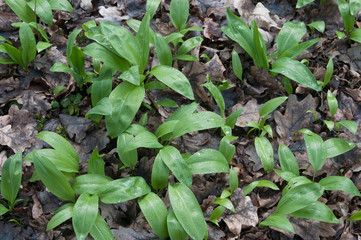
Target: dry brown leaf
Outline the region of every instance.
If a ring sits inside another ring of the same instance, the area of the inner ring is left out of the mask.
[[[252,99],[248,101],[246,105],[243,106],[240,104],[239,103],[234,106],[233,105],[232,112],[234,112],[243,107],[244,109],[240,116],[238,118],[236,124],[236,126],[241,127],[245,127],[246,124],[250,122],[257,122],[259,118],[259,113],[260,105],[257,104],[257,100],[256,99]]]

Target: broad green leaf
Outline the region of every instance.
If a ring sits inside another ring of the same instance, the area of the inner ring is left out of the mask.
[[[208,230],[203,215],[203,213],[200,207],[196,198],[191,190],[186,186],[181,183],[176,183],[173,185],[169,185],[168,190],[170,202],[176,217],[184,229],[191,238],[196,240],[200,240],[204,238],[207,234]]]
[[[226,121],[226,125],[232,128],[234,127],[238,118],[242,112],[243,112],[244,108],[240,108],[242,109],[239,109],[233,112],[232,114],[227,117]]]
[[[239,80],[243,81],[243,77],[242,79],[243,73],[243,69],[242,64],[237,52],[234,49],[232,52],[232,68],[234,73]]]
[[[285,87],[286,91],[289,95],[292,94],[293,94],[293,87],[291,83],[287,77],[283,76],[281,80],[284,87]]]
[[[355,22],[355,16],[350,13],[350,7],[349,3],[344,0],[337,0],[339,11],[341,14],[342,18],[345,28],[346,34],[350,34],[354,26]]]
[[[223,154],[221,152],[214,149],[203,149],[195,153],[190,157],[186,161],[190,170],[191,174],[204,174],[222,172],[229,172],[229,168],[227,160]]]
[[[294,178],[298,176],[299,175],[295,175],[294,173],[287,171],[282,171],[278,169],[274,169],[275,173],[285,180],[288,181],[289,181]]]
[[[172,113],[172,114],[168,119],[167,121],[175,120],[179,120],[185,116],[188,115],[193,114],[196,110],[199,104],[195,102],[190,103],[192,104],[185,105],[181,107]]]
[[[10,59],[4,58],[0,58],[0,64],[16,64],[16,62]]]
[[[332,93],[330,90],[328,90],[327,95],[327,100],[330,112],[332,116],[332,117],[336,114],[338,107],[338,103],[336,98]]]
[[[338,223],[340,222],[333,213],[330,208],[325,205],[324,203],[317,201],[313,203],[312,203],[304,208],[290,214],[293,217],[305,218],[329,223]]]
[[[24,63],[22,59],[20,50],[16,48],[9,44],[5,43],[1,43],[0,46],[0,52],[3,52],[8,54],[13,61],[25,69],[27,66],[24,65]],[[7,64],[12,62],[8,60],[4,63]],[[5,60],[6,59],[3,59],[3,63]]]
[[[323,141],[321,137],[316,134],[308,135],[307,133],[304,137],[305,142],[307,150],[307,153],[309,161],[313,167],[314,169],[314,173],[315,173],[321,169],[326,159],[326,152],[324,147],[323,146]]]
[[[196,61],[199,59],[196,57],[191,55],[185,54],[183,55],[178,55],[172,59],[176,60],[191,61]]]
[[[348,140],[339,138],[331,138],[333,139],[329,139],[324,142],[323,146],[326,152],[326,158],[330,158],[338,156],[353,149],[356,145],[356,144]]]
[[[112,104],[112,114],[105,117],[106,126],[110,136],[113,138],[119,135],[127,129],[133,120],[143,100],[145,93],[144,86],[136,86],[132,84],[127,82],[123,82],[116,87],[110,94],[109,98]]]
[[[166,186],[168,182],[169,170],[168,168],[162,160],[159,154],[158,154],[155,159],[153,165],[152,171],[151,178],[152,187],[156,190],[158,190],[162,189]]]
[[[23,22],[20,27],[19,32],[19,36],[21,44],[21,56],[25,66],[27,69],[27,65],[35,58],[36,54],[36,43],[34,34],[32,30],[28,24],[24,22]]]
[[[175,91],[188,98],[191,100],[194,100],[194,96],[192,88],[188,80],[184,75],[183,73],[176,69],[172,67],[163,65],[160,65],[153,68],[152,67],[151,74],[152,74],[160,81]]]
[[[74,48],[74,45],[76,38],[78,35],[82,30],[83,29],[76,29],[70,34],[68,38],[66,51],[67,61],[69,65],[71,68],[75,68],[74,63],[72,61],[72,52]]]
[[[295,233],[294,229],[290,221],[283,215],[274,213],[275,214],[270,215],[268,218],[261,222],[259,224],[260,227],[268,226],[277,228],[288,232]]]
[[[188,39],[182,43],[178,50],[178,55],[183,55],[189,52],[200,44],[203,40],[203,38],[198,36],[194,37],[193,37],[189,39]]]
[[[73,77],[75,76],[75,72],[68,66],[60,62],[56,62],[50,69],[50,71],[55,72],[66,72],[70,73]]]
[[[78,162],[79,161],[79,157],[73,146],[64,138],[60,135],[56,133],[48,131],[44,131],[37,134],[36,137],[42,140],[47,143],[56,150],[63,153],[66,153],[71,156],[74,160]]]
[[[231,201],[227,198],[218,198],[220,197],[216,198],[213,202],[213,203],[218,204],[221,206],[222,206],[232,211],[232,212],[236,212],[235,211],[234,207]]]
[[[148,0],[146,4],[146,10],[148,14],[149,12],[150,18],[151,19],[152,19],[160,4],[161,0]]]
[[[128,146],[129,142],[130,142],[135,139],[134,138],[131,134],[123,132],[118,138],[117,143],[117,152],[119,157],[121,161],[126,167],[130,167],[133,168],[136,164],[138,160],[137,148],[134,148],[130,150],[126,150],[126,149]]]
[[[9,201],[11,205],[14,204],[16,198],[20,187],[22,175],[22,151],[18,151],[16,154],[6,160],[2,167],[1,176],[1,193],[4,198],[8,201]]]
[[[361,220],[361,211],[359,211],[354,214],[348,219],[346,220],[351,221],[357,221]]]
[[[150,36],[149,32],[150,26],[149,28],[150,21],[150,17],[148,13],[147,12],[143,18],[138,31],[136,35],[136,39],[139,44],[140,59],[139,60],[139,72],[141,75],[144,71],[147,65],[149,56],[149,50]]]
[[[49,0],[31,0],[27,2],[27,3],[31,9],[33,9],[35,13],[39,16],[41,20],[47,24],[47,25],[52,26],[53,22],[52,9],[48,1]]]
[[[278,107],[285,101],[286,101],[288,97],[276,97],[278,98],[274,98],[268,101],[264,104],[263,104],[259,110],[259,113],[260,117],[263,117],[269,114],[275,110]]]
[[[288,147],[283,144],[280,144],[279,146],[278,153],[280,165],[282,169],[282,171],[288,171],[293,173],[297,176],[299,176],[299,168],[298,163],[295,157],[292,152]]]
[[[256,55],[254,48],[254,44],[252,31],[250,29],[246,23],[240,18],[231,12],[229,8],[227,8],[227,10],[226,14],[228,26],[224,26],[222,27],[222,31],[231,39],[236,42],[254,59]]]
[[[0,204],[0,216],[4,215],[5,213],[9,212],[9,209],[2,204]]]
[[[28,23],[32,22],[36,22],[36,19],[34,11],[29,7],[26,1],[22,0],[5,0],[6,3],[21,20]]]
[[[139,67],[138,65],[134,65],[127,70],[122,73],[118,78],[129,82],[135,85],[139,86],[141,82],[140,76],[139,73]]]
[[[68,201],[75,201],[75,194],[69,183],[66,178],[55,166],[51,161],[44,157],[39,156],[35,151],[34,158],[33,162],[36,170],[39,177],[43,183],[49,190],[53,194],[58,197]]]
[[[127,25],[136,32],[138,32],[141,24],[141,21],[134,19],[130,19],[126,21]],[[155,39],[154,41],[155,36],[155,32],[150,28],[148,28],[149,32],[149,40],[150,44],[155,45]]]
[[[352,195],[357,196],[361,196],[360,192],[359,191],[352,181],[348,178],[343,176],[329,176],[320,180],[319,184],[321,184],[325,189],[326,190],[338,190],[343,191]]]
[[[357,0],[351,0],[349,1],[350,9],[350,14],[352,15],[356,15],[356,13],[360,10],[361,6],[361,1]]]
[[[297,45],[301,38],[306,34],[307,30],[304,23],[302,22],[286,22],[283,26],[277,37],[276,43],[277,47],[277,54],[280,56],[284,52],[289,49]]]
[[[70,1],[64,0],[48,0],[48,1],[50,5],[53,10],[59,10],[64,11],[73,12],[73,10],[72,5],[68,2]]]
[[[173,240],[188,240],[188,235],[185,231],[182,226],[177,219],[172,208],[169,208],[168,214],[167,217],[167,227],[169,235],[169,237]]]
[[[221,127],[225,125],[225,120],[217,114],[210,112],[206,111],[202,111],[202,112],[195,113],[190,115],[186,115],[182,118],[179,120],[179,124],[177,124],[174,128],[173,133],[173,137],[179,137],[187,133],[208,129]]]
[[[77,239],[81,240],[85,239],[88,234],[91,230],[96,220],[98,213],[98,200],[99,200],[97,195],[89,195],[88,193],[84,193],[79,196],[74,206],[72,220],[74,231],[77,237]]]
[[[112,71],[119,71],[123,72],[127,70],[129,67],[129,62],[124,58],[114,52],[110,49],[98,43],[91,43],[85,47],[83,51],[85,54],[94,58],[99,58],[97,57],[102,56],[100,60],[105,63],[114,70]]]
[[[34,30],[35,30],[39,33],[40,33],[43,38],[46,42],[46,43],[50,44],[49,41],[47,34],[44,29],[44,26],[38,23],[32,22],[28,23],[29,26]]]
[[[231,162],[235,153],[235,147],[232,143],[231,145],[230,142],[235,140],[238,138],[236,137],[230,136],[226,136],[222,138],[219,145],[219,151],[223,154],[229,164]]]
[[[260,181],[255,181],[246,186],[243,190],[244,195],[248,195],[254,188],[259,187],[266,187],[270,188],[274,190],[279,190],[279,189],[276,184],[268,180],[258,180]]]
[[[333,73],[334,67],[333,63],[332,58],[330,58],[327,65],[326,69],[325,78],[324,76],[323,87],[324,87],[328,84],[332,77]]]
[[[265,170],[267,172],[272,170],[274,165],[274,159],[273,148],[271,144],[267,138],[263,137],[256,137],[255,140],[255,146],[257,154],[259,157]]]
[[[95,106],[86,113],[86,118],[88,118],[92,115],[105,115],[103,116],[111,115],[112,113],[113,108],[112,103],[110,99],[111,98],[105,97],[98,102],[97,102],[96,106]]]
[[[237,187],[238,189],[239,184],[239,180],[237,174],[237,172],[231,167],[230,171],[229,172],[229,185],[231,193],[233,193],[234,192]]]
[[[200,85],[206,87],[211,95],[215,100],[220,109],[220,115],[223,116],[224,116],[225,106],[225,102],[221,93],[219,89],[214,85],[210,79],[209,75],[207,75],[207,82]]]
[[[312,29],[314,28],[321,33],[323,33],[325,29],[325,22],[323,21],[313,21],[309,24],[307,25]],[[313,30],[312,31],[313,33]]]
[[[72,218],[73,214],[74,203],[67,203],[60,208],[62,209],[58,209],[56,213],[47,224],[46,231],[52,230],[64,222],[71,218]]]
[[[93,238],[95,240],[114,240],[114,237],[109,227],[101,215],[97,214],[96,220],[95,221],[89,233]]]
[[[97,148],[97,146],[93,151],[90,158],[87,160],[88,164],[87,171],[88,174],[96,174],[105,175],[104,167],[105,163],[103,159],[102,160],[103,155],[99,155]]]
[[[269,65],[267,57],[267,50],[265,42],[262,35],[259,32],[258,27],[255,21],[252,21],[251,26],[251,30],[253,33],[254,48],[255,52],[256,53],[254,58],[253,59],[257,68],[263,68],[269,70]]]
[[[102,66],[102,67],[99,74],[99,77],[95,78],[93,81],[91,89],[91,96],[92,106],[95,107],[99,101],[100,101],[104,98],[109,96],[112,90],[112,71],[106,64]]]
[[[172,65],[173,60],[172,59],[172,55],[171,50],[168,44],[163,36],[157,33],[156,35],[155,33],[155,44],[156,52],[158,60],[161,65],[165,65],[171,67]]]
[[[47,42],[39,41],[38,41],[36,45],[36,49],[38,53],[39,53],[44,50],[50,47],[51,45],[52,47],[52,44]]]
[[[102,191],[102,187],[107,183],[111,181],[112,181],[112,179],[104,175],[96,174],[85,174],[79,176],[75,178],[71,185],[75,193],[80,194],[86,193],[91,194],[97,194]]]
[[[218,222],[215,220],[218,219],[223,214],[226,209],[226,208],[222,206],[219,206],[215,208],[212,213],[210,217],[210,220],[208,221],[212,222],[218,226],[219,226]]]
[[[126,178],[123,178],[111,181],[103,186],[102,191],[98,195],[101,201],[107,204],[114,204],[123,202],[134,199],[143,195],[147,194],[151,191],[150,188],[142,177],[130,177]]]
[[[166,146],[159,151],[159,156],[164,163],[172,172],[177,179],[186,186],[190,187],[192,183],[192,174],[187,164],[179,152],[175,147],[171,146]]]
[[[135,136],[126,142],[124,142],[124,150],[125,152],[133,150],[141,147],[148,148],[161,148],[164,146],[163,145],[159,143],[157,137],[152,133],[148,131],[148,130],[141,126],[136,124],[133,124],[125,131]],[[130,132],[131,127],[135,128],[139,128],[138,132]]]
[[[353,121],[347,120],[343,120],[337,123],[341,124],[340,125],[348,129],[352,134],[356,135],[357,129],[357,123]]]
[[[170,107],[178,107],[178,105],[174,100],[167,98],[165,98],[155,104],[159,105],[157,106]]]
[[[171,137],[175,127],[178,125],[179,125],[180,120],[170,120],[170,122],[168,118],[168,121],[159,126],[157,130],[156,131],[156,135],[159,139],[161,136],[162,140],[163,141]]]
[[[297,177],[292,177],[288,182],[286,186],[283,190],[282,192],[282,196],[284,196],[290,190],[298,186],[309,183],[311,183],[313,182],[304,176],[295,176]]]
[[[166,207],[162,200],[159,197],[159,196],[154,193],[150,192],[145,196],[141,198],[138,199],[138,203],[141,210],[148,222],[152,228],[152,229],[157,235],[160,239],[164,239],[168,237],[167,222],[167,218],[168,212]]]
[[[336,31],[337,38],[340,39],[344,38],[346,34],[344,32]]]
[[[142,55],[139,40],[133,36],[131,32],[123,27],[107,22],[102,21],[100,24],[103,33],[105,37],[109,40],[111,45],[120,56],[126,59],[133,64],[141,66],[142,62]]]
[[[314,2],[316,0],[298,0],[296,6],[296,8],[301,8],[305,6],[310,3]]]
[[[323,120],[324,125],[325,124],[329,131],[332,131],[335,125],[335,123],[333,121]]]
[[[153,89],[162,90],[166,90],[168,89],[166,85],[159,81],[147,81],[144,85],[146,90]]]
[[[178,0],[174,1],[171,1],[170,8],[170,17],[173,24],[178,30],[179,31],[185,28],[186,27],[186,23],[188,19],[189,11],[189,1],[187,0]]]
[[[305,65],[298,61],[285,57],[281,57],[283,58],[278,59],[273,63],[272,67],[271,72],[276,73],[282,74],[290,79],[295,81],[305,86],[320,92],[322,86],[319,86],[315,78],[311,72]]]
[[[308,183],[306,184],[300,185],[290,190],[282,197],[277,206],[276,212],[274,213],[283,214],[289,214],[305,207],[314,202],[320,197],[321,197],[324,191],[324,190],[323,186],[317,183]]]

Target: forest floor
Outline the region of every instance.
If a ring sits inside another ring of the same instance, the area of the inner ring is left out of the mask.
[[[334,1],[326,1],[326,5],[319,5],[317,1],[301,9],[295,9],[296,0],[264,0],[260,1],[222,0],[191,0],[189,25],[201,27],[204,31],[189,33],[187,37],[198,35],[204,38],[203,43],[191,53],[198,57],[205,53],[211,60],[200,57],[200,61],[190,62],[178,61],[175,66],[190,80],[197,101],[202,109],[219,113],[219,108],[205,89],[199,85],[206,82],[207,73],[215,83],[224,79],[236,86],[222,92],[226,105],[226,116],[243,107],[244,111],[238,119],[232,134],[238,137],[233,143],[236,147],[236,153],[231,164],[238,174],[240,187],[231,198],[237,212],[226,211],[220,219],[220,227],[208,222],[209,239],[358,239],[361,234],[360,222],[345,221],[361,207],[361,199],[340,191],[327,191],[321,198],[340,220],[339,224],[333,224],[296,218],[290,218],[296,235],[270,227],[260,228],[257,224],[273,212],[281,196],[281,192],[266,188],[257,188],[246,197],[240,190],[253,181],[264,179],[271,180],[279,186],[285,186],[285,182],[274,172],[265,172],[254,148],[255,131],[248,135],[245,123],[259,120],[259,107],[268,100],[287,94],[279,78],[271,78],[268,73],[254,67],[252,59],[234,42],[227,38],[220,28],[226,24],[226,7],[248,22],[255,19],[265,38],[269,54],[275,51],[275,38],[286,21],[302,21],[308,24],[312,21],[324,21],[327,25],[324,33],[308,31],[303,40],[319,37],[320,41],[300,55],[297,59],[308,59],[309,68],[318,80],[323,79],[329,58],[333,58],[334,68],[333,76],[326,88],[331,90],[338,100],[339,108],[333,120],[350,120],[358,122],[358,130],[355,136],[345,129],[337,136],[357,143],[352,151],[338,157],[326,160],[324,167],[317,172],[316,180],[326,176],[348,176],[361,190],[361,45],[344,39],[337,39],[336,30],[344,29],[342,19]],[[150,183],[150,173],[156,152],[142,149],[138,153],[139,161],[132,173],[127,169],[119,170],[120,163],[116,150],[116,140],[109,137],[103,121],[97,126],[84,116],[91,107],[90,96],[84,91],[80,91],[72,77],[65,73],[54,73],[49,70],[55,62],[66,62],[65,52],[68,35],[75,29],[79,29],[89,20],[106,21],[125,26],[128,19],[142,19],[145,12],[146,0],[99,0],[93,1],[79,0],[74,3],[74,13],[54,11],[54,25],[46,28],[53,46],[37,56],[27,71],[16,65],[0,65],[0,167],[8,157],[21,149],[24,156],[35,149],[46,147],[45,143],[34,137],[40,131],[60,132],[68,138],[79,154],[82,166],[86,169],[86,162],[95,147],[104,155],[105,171],[109,176],[124,177],[132,175],[143,176]],[[46,225],[62,201],[47,191],[40,181],[30,182],[34,167],[29,163],[23,163],[23,177],[19,197],[25,200],[18,204],[14,212],[0,217],[0,240],[27,239],[76,239],[70,220],[53,230],[46,232]],[[299,129],[307,128],[325,138],[336,137],[336,132],[330,132],[320,121],[316,122],[309,110],[315,111],[322,120],[330,119],[325,90],[317,92],[293,83],[295,91],[283,105],[277,109],[267,121],[272,127],[274,136],[270,141],[276,153],[280,143],[288,145],[295,155],[303,175],[313,177],[313,170],[308,168],[308,160],[303,137],[294,135]],[[158,239],[151,229],[140,210],[136,199],[121,204],[100,206],[101,214],[109,225],[116,239]],[[213,207],[211,203],[227,186],[228,174],[194,175],[192,190],[197,198],[207,220]],[[182,152],[193,153],[204,148],[218,148],[221,135],[212,131],[202,131],[186,135],[174,141],[174,145]],[[9,25],[19,20],[4,2],[0,0],[0,34],[13,42],[18,41],[18,30]],[[164,0],[151,21],[152,29],[164,36],[175,31],[168,16],[170,1]],[[147,129],[153,132],[165,121],[176,108],[156,106],[148,114]],[[71,116],[64,108],[52,108],[51,101],[59,101],[80,93],[79,114]],[[188,102],[173,91],[153,91],[148,91],[146,101],[152,106],[161,99],[169,98],[182,105]],[[231,53],[234,48],[239,52],[243,66],[243,82],[237,79],[232,69]],[[55,99],[53,92],[56,86],[67,86]],[[148,109],[142,106],[134,121],[138,120]],[[158,62],[150,54],[149,69]],[[356,26],[361,25],[361,13],[356,16]],[[84,47],[92,41],[84,40],[77,45]],[[86,58],[86,66],[90,67],[92,58]],[[279,156],[275,153],[276,164]]]

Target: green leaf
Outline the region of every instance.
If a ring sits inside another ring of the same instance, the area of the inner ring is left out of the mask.
[[[21,57],[24,63],[25,67],[35,58],[36,54],[36,43],[33,31],[27,23],[23,22],[20,27],[19,32],[19,36],[21,44]]]
[[[64,138],[60,135],[56,133],[48,131],[44,131],[39,133],[34,137],[36,137],[42,140],[47,143],[56,150],[60,152],[65,153],[69,155],[72,157],[74,161],[79,162],[79,157],[73,146]]]
[[[295,157],[292,152],[288,147],[283,144],[280,144],[279,146],[278,153],[280,165],[282,169],[282,171],[288,171],[293,173],[297,176],[299,176],[299,168],[298,163]]]
[[[202,211],[200,207],[196,198],[191,190],[186,186],[181,183],[176,183],[173,185],[169,185],[168,190],[170,202],[176,217],[184,229],[191,238],[196,240],[200,240],[204,238],[207,234],[208,230],[203,215]]]
[[[357,129],[357,123],[353,121],[347,120],[343,120],[337,123],[341,124],[340,125],[348,129],[352,134],[356,135]]]
[[[159,156],[167,167],[171,170],[174,175],[180,182],[189,187],[191,186],[192,182],[192,174],[187,164],[179,152],[175,147],[169,146],[165,147],[159,151]]]
[[[21,54],[20,50],[14,47],[13,46],[6,43],[1,43],[0,46],[0,52],[3,52],[8,54],[13,61],[25,69],[28,66],[25,66],[21,56]],[[12,63],[12,62],[6,59],[6,61],[3,57],[2,60],[3,61],[5,65],[6,64]]]
[[[341,14],[342,18],[345,28],[346,34],[350,34],[354,26],[355,22],[355,16],[350,13],[350,6],[346,1],[342,0],[338,0],[338,5],[339,11]]]
[[[74,203],[67,203],[57,210],[56,213],[47,224],[46,231],[52,230],[64,222],[71,218],[72,218],[73,214]]]
[[[53,194],[58,197],[68,201],[75,201],[75,194],[69,183],[66,178],[55,166],[51,161],[44,157],[39,156],[35,151],[34,153],[34,158],[33,162],[37,173],[39,177],[43,183],[49,190]]]
[[[254,49],[256,54],[254,59],[253,57],[256,67],[261,68],[263,68],[269,70],[269,65],[267,57],[267,50],[265,42],[262,35],[259,32],[258,27],[255,21],[252,21],[251,26],[251,30],[253,33]]]
[[[323,195],[324,189],[321,184],[315,183],[306,183],[308,184],[303,184],[293,188],[284,195],[279,202],[275,213],[282,214],[289,214],[303,208],[316,201],[320,197]]]
[[[286,22],[283,26],[277,37],[276,43],[277,47],[277,53],[279,56],[287,50],[297,45],[301,38],[306,34],[307,30],[304,23],[302,22]]]
[[[168,237],[167,222],[167,218],[168,212],[166,207],[162,200],[159,197],[159,196],[154,193],[150,192],[150,193],[143,197],[138,199],[138,203],[141,210],[150,225],[154,231],[160,239],[164,239]]]
[[[35,13],[39,16],[41,20],[47,24],[47,25],[52,26],[53,22],[52,9],[48,1],[49,0],[31,0],[26,3],[30,6],[30,8],[34,10]]]
[[[1,193],[4,198],[8,201],[9,201],[11,205],[14,204],[16,198],[20,187],[22,175],[22,151],[18,151],[16,154],[6,160],[2,167],[1,176]]]
[[[326,190],[338,190],[343,191],[352,195],[357,196],[361,196],[360,192],[359,191],[352,181],[348,178],[343,176],[329,176],[320,180],[319,184],[321,184],[325,189]]]
[[[87,171],[88,174],[94,174],[105,175],[104,167],[105,163],[103,159],[102,160],[103,155],[99,155],[97,147],[93,150],[90,159],[87,160],[88,164]]]
[[[332,116],[332,117],[336,114],[338,107],[338,103],[336,98],[332,93],[330,90],[328,90],[327,95],[327,99],[330,112]]]
[[[337,38],[340,39],[344,38],[346,34],[344,32],[336,31]]]
[[[263,137],[256,137],[255,140],[255,146],[257,154],[259,157],[266,172],[273,170],[273,164],[274,166],[273,148],[271,144],[267,138]]]
[[[3,205],[1,203],[0,205],[0,216],[4,215],[5,213],[9,212],[9,209]]]
[[[36,19],[34,11],[29,7],[26,1],[22,0],[5,0],[6,3],[20,19],[27,23],[32,22],[36,22]]]
[[[153,165],[152,171],[151,178],[152,187],[156,190],[158,190],[162,189],[167,185],[169,173],[169,169],[168,168],[164,163],[161,158],[159,154],[158,154],[155,159]]]
[[[314,28],[321,33],[323,33],[325,29],[325,22],[323,21],[314,21],[313,23],[313,21],[309,24],[308,25],[311,29]],[[313,30],[312,31],[313,33]]]
[[[144,86],[136,86],[132,84],[127,82],[123,82],[116,87],[110,94],[109,98],[112,104],[112,114],[105,117],[106,126],[110,136],[114,138],[114,137],[118,136],[127,129],[133,120],[143,100],[145,93]]]
[[[180,119],[178,124],[174,127],[173,134],[174,138],[179,137],[185,134],[190,132],[203,130],[208,129],[221,127],[225,125],[225,120],[217,114],[210,112],[206,111],[202,111],[202,112],[195,113],[190,115],[186,115]]]
[[[75,76],[75,72],[68,66],[60,62],[56,62],[50,69],[50,71],[55,72],[67,72],[71,74],[73,76]]]
[[[169,208],[168,214],[167,217],[167,225],[169,236],[172,240],[188,240],[188,235],[183,228],[176,217],[172,208]]]
[[[314,2],[316,0],[298,0],[297,3],[296,8],[301,8],[305,6],[310,3]]]
[[[275,173],[285,180],[288,181],[289,181],[293,178],[297,177],[298,176],[293,173],[288,171],[282,171],[278,169],[274,169]]]
[[[323,120],[324,125],[325,124],[329,131],[332,131],[334,127],[335,123],[332,121]]]
[[[99,77],[94,79],[92,84],[91,91],[91,96],[92,106],[95,107],[98,103],[100,101],[104,98],[109,96],[112,90],[112,72],[109,66],[105,64],[102,67],[99,74]]]
[[[126,167],[130,167],[133,168],[136,164],[138,160],[138,158],[137,149],[135,148],[129,150],[125,150],[127,147],[130,141],[134,140],[134,138],[131,134],[123,132],[118,138],[117,143],[117,152],[119,157],[121,161]]]
[[[321,86],[319,86],[315,78],[311,72],[305,65],[298,61],[285,57],[283,57],[278,59],[273,63],[272,67],[271,72],[276,73],[282,74],[290,79],[295,81],[305,86],[315,90],[315,91],[319,91],[321,90]]]
[[[255,181],[246,186],[243,190],[244,195],[248,195],[254,188],[259,187],[266,187],[270,188],[274,190],[279,190],[279,189],[276,184],[268,180],[258,180],[260,181]]]
[[[326,152],[326,158],[330,158],[338,156],[353,149],[356,145],[356,144],[348,140],[339,138],[331,138],[333,139],[329,139],[324,142],[323,146]]]
[[[89,195],[88,193],[84,193],[79,196],[74,206],[72,220],[74,231],[77,237],[77,239],[81,240],[85,239],[88,234],[91,230],[96,220],[98,213],[98,196],[96,195]]]
[[[148,0],[146,4],[146,10],[148,14],[149,12],[150,18],[151,19],[152,19],[160,4],[161,0]]]
[[[170,107],[178,107],[178,105],[174,100],[167,98],[165,98],[155,104],[159,105],[157,106]]]
[[[295,233],[294,229],[291,223],[284,215],[278,214],[271,214],[268,218],[261,222],[259,224],[260,227],[267,226],[269,226],[277,228],[288,232]]]
[[[76,29],[70,34],[68,38],[66,51],[67,61],[69,65],[71,68],[75,68],[74,65],[74,63],[72,61],[72,52],[74,48],[74,45],[76,38],[78,35],[82,30],[80,29]]]
[[[348,219],[346,220],[351,221],[357,221],[361,220],[361,211],[359,211],[354,214]]]
[[[165,65],[171,67],[173,62],[171,50],[167,42],[163,36],[157,33],[156,35],[155,33],[155,45],[157,57],[161,65]]]
[[[235,211],[234,207],[231,201],[227,198],[218,198],[220,197],[216,198],[213,202],[215,204],[219,204],[219,205],[224,207],[232,211],[232,212],[236,212]]]
[[[361,2],[358,0],[351,0],[349,1],[350,9],[350,14],[352,15],[356,15],[356,14],[359,10],[361,7]]]
[[[243,111],[245,109],[243,108],[239,109],[238,110],[233,112],[232,114],[227,117],[226,121],[226,125],[232,128],[234,127],[238,118]]]
[[[193,37],[189,39],[188,39],[182,43],[178,50],[178,55],[183,55],[189,52],[200,44],[203,40],[203,38],[198,36],[194,37]]]
[[[332,77],[333,73],[334,67],[333,63],[332,58],[330,58],[327,65],[326,69],[325,78],[324,76],[323,87],[324,87],[328,84]]]
[[[243,69],[242,64],[237,52],[234,49],[232,52],[232,68],[234,73],[239,80],[243,81],[242,74],[243,76]]]
[[[151,74],[152,74],[160,81],[175,91],[186,97],[191,100],[194,100],[194,96],[192,88],[188,80],[184,75],[183,73],[176,69],[172,67],[163,65],[160,65],[153,68],[152,67]]]
[[[268,101],[264,104],[263,104],[259,110],[260,117],[263,117],[269,114],[275,110],[278,107],[285,101],[286,101],[288,97],[276,97],[278,98],[274,98]]]
[[[231,193],[233,193],[234,192],[237,187],[238,189],[239,184],[239,180],[237,174],[237,172],[231,167],[230,171],[229,172],[229,185]]]
[[[188,19],[189,9],[189,1],[187,0],[179,0],[175,1],[171,1],[170,8],[170,17],[173,24],[178,30],[179,31],[185,28],[186,27],[186,23]]]
[[[107,204],[114,204],[123,202],[134,199],[143,195],[147,194],[151,191],[150,188],[142,177],[130,177],[114,180],[104,185],[101,192],[98,195],[101,201]]]
[[[52,47],[52,44],[47,42],[39,41],[38,42],[36,45],[36,49],[38,53],[39,53],[44,50],[50,47],[51,45]]]
[[[133,124],[125,131],[135,136],[131,139],[124,143],[125,147],[123,151],[127,152],[141,147],[148,148],[161,148],[164,146],[163,145],[159,143],[157,137],[152,133],[143,127],[137,124]],[[136,132],[131,132],[133,128],[139,128],[137,129],[138,131]]]
[[[223,116],[224,116],[225,107],[225,103],[222,95],[219,89],[214,85],[210,79],[209,75],[207,75],[207,82],[203,84],[200,85],[203,86],[207,88],[211,95],[215,100],[220,109],[220,115]]]
[[[195,153],[190,157],[187,159],[187,163],[190,170],[192,174],[204,174],[222,172],[229,172],[229,168],[227,160],[221,152],[214,149],[203,149]]]
[[[218,226],[219,226],[218,222],[215,220],[218,219],[223,214],[226,209],[226,208],[222,206],[219,206],[215,208],[212,213],[210,217],[210,220],[208,221],[212,222]]]
[[[305,143],[306,145],[308,158],[310,162],[314,169],[315,173],[321,169],[326,159],[326,152],[323,146],[323,141],[321,137],[315,134],[311,134],[311,135],[306,134],[304,137]]]
[[[304,176],[294,176],[296,177],[292,177],[288,182],[286,186],[283,190],[282,192],[282,196],[284,196],[290,190],[298,186],[309,183],[311,183],[313,182]]]
[[[300,54],[307,49],[312,46],[320,40],[322,39],[320,38],[315,38],[317,39],[313,39],[309,40],[297,45],[290,48],[286,50],[280,55],[279,54],[278,59],[285,57],[287,57],[293,59],[299,55]]]
[[[108,48],[98,43],[91,43],[85,47],[83,51],[85,54],[94,58],[99,58],[97,57],[102,56],[100,60],[105,63],[113,69],[113,71],[119,71],[123,72],[127,70],[129,67],[129,62],[125,59]]]
[[[53,10],[59,10],[64,11],[73,12],[73,9],[71,4],[66,0],[48,0],[48,1],[50,5]]]
[[[139,72],[141,75],[144,71],[147,65],[149,56],[149,51],[150,35],[149,31],[150,27],[149,26],[150,22],[150,18],[149,14],[146,13],[144,17],[143,18],[138,31],[136,35],[136,39],[139,44],[140,57],[139,62]]]
[[[102,187],[107,183],[111,181],[112,181],[112,179],[104,175],[96,174],[85,174],[79,176],[75,178],[71,185],[75,193],[80,194],[86,193],[91,194],[97,194],[102,191]]]
[[[95,221],[89,233],[90,233],[94,240],[114,240],[114,237],[109,227],[105,221],[98,213]]]
[[[228,163],[230,163],[232,160],[235,153],[235,147],[232,143],[231,145],[230,142],[235,140],[238,138],[236,137],[230,136],[226,136],[222,138],[219,145],[219,150],[225,157]]]
[[[329,223],[338,223],[340,222],[333,213],[330,208],[325,205],[324,203],[317,201],[313,203],[312,203],[304,208],[290,214],[293,217],[305,218]]]

